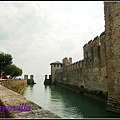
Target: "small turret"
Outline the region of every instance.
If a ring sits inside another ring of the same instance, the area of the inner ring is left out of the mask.
[[[50,64],[51,66],[51,76],[50,76],[52,84],[53,83],[55,83],[56,79],[55,73],[58,68],[59,70],[62,66],[62,63],[58,61],[54,62]]]
[[[72,57],[70,57],[69,60],[69,64],[72,64]]]

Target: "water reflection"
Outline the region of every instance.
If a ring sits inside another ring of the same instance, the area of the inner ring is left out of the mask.
[[[34,86],[34,84],[30,84],[32,85],[26,85],[29,86],[32,90]]]
[[[54,110],[56,114],[62,114],[60,115],[66,118],[109,118],[109,117],[113,118],[120,117],[120,115],[119,114],[115,114],[105,111],[106,104],[105,106],[105,104],[90,98],[84,95],[79,94],[75,92],[68,90],[65,89],[57,85],[51,85],[50,87],[49,85],[49,90],[51,94],[50,102],[51,104],[50,103],[50,108],[53,112]]]
[[[105,111],[105,104],[101,103],[98,101],[96,101],[86,96],[82,95],[79,94],[70,90],[66,90],[66,89],[61,87],[57,85],[44,85],[42,81],[44,79],[39,77],[36,79],[37,84],[33,85],[29,85],[27,86],[25,92],[24,90],[23,96],[39,105],[45,109],[49,110],[54,113],[58,115],[63,118],[115,118],[120,117],[120,115],[118,114]]]
[[[50,88],[51,90],[50,85],[44,85],[45,90],[44,88],[46,94],[48,91],[51,92]]]

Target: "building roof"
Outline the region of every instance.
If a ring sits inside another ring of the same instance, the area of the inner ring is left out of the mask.
[[[50,65],[55,64],[63,64],[61,62],[58,61],[50,63]]]

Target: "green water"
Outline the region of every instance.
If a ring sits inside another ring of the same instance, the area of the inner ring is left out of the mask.
[[[81,95],[75,92],[68,90],[57,85],[54,85],[46,86],[43,84],[44,78],[45,77],[41,77],[37,76],[34,78],[36,83],[35,85],[28,85],[22,95],[27,98],[27,99],[32,101],[44,108],[44,109],[49,110],[54,113],[58,115],[62,118],[119,118],[120,116],[120,114],[118,114],[110,112],[105,111],[105,104],[102,103],[98,101],[96,101],[84,95]]]

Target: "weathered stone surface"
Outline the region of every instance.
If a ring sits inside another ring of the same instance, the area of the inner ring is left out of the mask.
[[[21,94],[27,85],[27,80],[22,80],[14,79],[16,80],[9,79],[5,79],[7,80],[0,80],[0,84],[5,87],[18,93]]]
[[[32,84],[36,84],[33,79],[27,79],[27,83],[28,85]]]
[[[108,84],[107,82],[108,92],[108,99],[106,109],[110,111],[117,112],[119,112],[120,113],[120,81],[120,38],[120,13],[120,2],[104,2],[104,6],[105,20],[105,32],[106,50],[106,62],[107,74],[107,78]]]
[[[120,2],[114,2],[104,2],[105,25],[105,31],[100,34],[100,36],[96,36],[93,40],[91,40],[83,46],[84,58],[83,60],[78,61],[74,63],[70,63],[67,57],[65,57],[62,61],[62,68],[54,69],[54,78],[58,84],[63,85],[61,86],[66,86],[66,88],[75,89],[79,90],[84,87],[85,92],[99,97],[108,98],[107,103],[106,109],[110,111],[120,112]],[[52,71],[53,69],[51,69],[51,73]]]
[[[106,60],[105,56],[106,52],[105,43],[105,32],[103,32],[98,38],[98,36],[91,40],[83,47],[84,51],[84,59],[81,61],[70,64],[69,63],[67,58],[65,58],[61,61],[63,61],[63,67],[57,70],[56,71],[56,81],[63,84],[68,85],[74,86],[75,89],[76,87],[79,91],[83,85],[84,87],[84,89],[89,92],[91,92],[96,91],[93,93],[103,96],[105,96],[105,100],[107,96],[107,87],[106,70]]]
[[[21,106],[23,103],[27,105],[25,106],[30,106],[30,110],[29,111],[23,110],[24,111],[17,110],[13,110],[15,109],[4,111],[4,113],[0,114],[0,117],[5,118],[61,118],[57,115],[56,115],[53,113],[49,111],[44,109],[38,105],[31,101],[26,99],[26,98],[19,94],[13,91],[6,88],[1,85],[0,86],[0,106]]]

